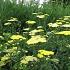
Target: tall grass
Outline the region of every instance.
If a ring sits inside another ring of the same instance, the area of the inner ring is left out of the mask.
[[[27,19],[32,19],[33,17],[32,17],[32,14],[33,12],[43,12],[43,13],[46,13],[49,14],[49,16],[50,18],[47,20],[47,22],[54,22],[58,18],[66,15],[70,15],[70,11],[69,8],[70,8],[70,5],[67,6],[65,7],[63,7],[63,5],[59,5],[55,3],[53,5],[52,3],[48,3],[48,4],[47,3],[44,3],[42,6],[42,7],[39,8],[39,5],[37,3],[33,3],[33,2],[30,4],[29,5],[24,5],[22,3],[19,3],[19,4],[15,3],[15,1],[13,1],[13,3],[10,2],[10,0],[6,0],[5,2],[2,0],[0,1],[0,20],[3,20],[4,21],[6,19],[10,18],[10,17],[17,17],[19,20],[21,20],[21,21],[26,21]],[[4,20],[3,19],[4,19]]]

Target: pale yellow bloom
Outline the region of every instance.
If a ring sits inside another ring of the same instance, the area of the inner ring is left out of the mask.
[[[64,16],[64,18],[70,18],[70,16]]]
[[[12,35],[10,38],[14,40],[22,39],[26,39],[26,38],[20,35]]]
[[[55,23],[49,23],[49,25],[48,23],[49,27],[59,27],[59,25]]]
[[[37,15],[39,13],[32,13],[33,15]]]
[[[37,17],[41,19],[46,17],[44,16],[46,15],[37,15]]]
[[[11,25],[11,23],[10,22],[3,24],[6,26],[7,25]]]
[[[37,56],[39,58],[43,58],[44,56],[43,55],[38,53]]]
[[[37,58],[32,56],[27,56],[23,57],[23,59],[21,60],[21,64],[26,64],[30,61],[37,61]]]
[[[28,45],[32,44],[36,44],[40,42],[43,42],[41,43],[46,42],[46,38],[39,35],[35,35],[37,36],[32,36],[27,42],[27,44],[30,44]]]
[[[22,30],[26,30],[27,31],[31,29],[29,28],[25,28]]]
[[[39,30],[35,29],[31,31],[30,30],[29,35],[35,35],[37,33],[43,32],[45,30],[41,29],[37,29]]]
[[[44,28],[42,26],[38,26],[37,28]]]
[[[13,40],[9,40],[8,43],[13,43],[14,41]]]
[[[67,27],[65,28],[70,27],[70,24],[65,24],[60,27]]]
[[[0,39],[4,39],[4,37],[2,36],[0,36]]]
[[[62,25],[62,22],[56,22],[56,24],[61,25]]]
[[[10,54],[8,54],[4,55],[2,58],[1,56],[1,61],[5,61],[10,59]]]
[[[54,55],[54,52],[52,51],[40,50],[38,52],[43,55],[48,56],[50,55]]]
[[[17,18],[10,17],[12,18],[9,20],[8,19],[9,22],[18,21]]]
[[[11,48],[6,50],[6,52],[13,53],[17,51],[17,47],[13,47]]]
[[[70,35],[70,31],[63,31],[59,32],[54,33],[56,34],[61,35]]]
[[[31,24],[32,25],[36,23],[36,21],[28,20],[30,21],[26,21],[27,24]]]

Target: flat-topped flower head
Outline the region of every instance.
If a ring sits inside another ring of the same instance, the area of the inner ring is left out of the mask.
[[[10,44],[14,42],[14,40],[8,40],[8,44],[9,42]]]
[[[61,22],[63,20],[58,19],[60,20],[56,20],[56,22]]]
[[[43,50],[39,50],[38,53],[37,57],[38,56],[40,58],[44,57],[45,56],[55,55],[54,54],[54,52],[52,51]]]
[[[70,16],[64,16],[64,18],[70,18]]]
[[[37,33],[43,32],[45,30],[41,29],[35,29],[31,31],[30,30],[29,35],[35,35]]]
[[[41,19],[45,18],[45,15],[37,15],[37,17]]]
[[[63,24],[65,25],[61,25],[61,27],[70,28],[70,24]]]
[[[9,22],[8,22],[4,24],[5,26],[10,25],[12,24]]]
[[[56,22],[57,25],[62,25],[62,22]]]
[[[65,21],[70,19],[70,18],[66,17],[62,20],[66,20]]]
[[[49,25],[48,23],[49,27],[59,27],[59,25],[55,23],[49,23]]]
[[[54,55],[54,52],[52,51],[40,50],[38,52],[43,55],[48,55],[46,56],[53,55]]]
[[[59,31],[61,32],[57,32],[54,34],[63,35],[70,35],[70,31]]]
[[[22,30],[28,31],[31,29],[29,28],[25,28]]]
[[[11,19],[7,21],[11,22],[18,21],[17,18],[15,18],[11,17]]]
[[[14,40],[16,40],[23,39],[21,40],[25,39],[26,39],[26,38],[20,35],[12,35],[10,38]]]
[[[50,16],[48,14],[44,14],[46,16]]]
[[[41,26],[36,27],[40,29],[44,27]]]
[[[32,25],[36,23],[36,21],[29,20],[25,22],[28,23],[26,24]]]
[[[37,36],[32,36],[27,42],[28,45],[32,44],[36,44],[40,42],[41,43],[42,43],[46,42],[46,38],[40,35],[35,35]]]
[[[17,51],[17,47],[13,47],[11,48],[6,50],[6,52],[13,53]]]
[[[32,13],[33,15],[37,15],[39,13]]]
[[[37,58],[32,56],[27,56],[23,57],[23,59],[21,60],[21,64],[28,64],[28,62],[32,61],[30,62],[37,61]]]
[[[8,54],[4,55],[2,58],[1,56],[1,61],[4,61],[2,62],[9,60],[10,58],[10,54]]]
[[[37,55],[38,58],[43,58],[45,56],[39,53]]]
[[[0,36],[0,39],[4,39],[4,37],[2,36]]]

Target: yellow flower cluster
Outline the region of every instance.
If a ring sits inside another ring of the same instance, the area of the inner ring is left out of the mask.
[[[4,37],[2,36],[0,36],[0,39],[4,39]]]
[[[37,28],[44,28],[42,26],[38,26]]]
[[[49,23],[49,25],[48,23],[49,27],[59,27],[59,25],[55,23]]]
[[[70,24],[65,24],[60,27],[68,27],[69,29],[70,25]]]
[[[17,47],[13,47],[5,51],[11,53],[15,53],[17,51]]]
[[[55,33],[55,34],[62,35],[70,35],[70,31],[63,31],[59,32]]]
[[[11,19],[7,21],[11,22],[18,21],[17,18],[15,18],[11,17]]]
[[[5,61],[10,59],[10,54],[8,54],[4,55],[2,58],[1,56],[1,61]]]
[[[8,43],[13,43],[14,41],[13,40],[9,40]]]
[[[37,55],[39,58],[43,58],[45,56],[54,55],[54,52],[52,51],[40,50],[39,50]]]
[[[25,28],[22,30],[28,31],[31,29],[29,28]]]
[[[25,22],[28,24],[31,24],[32,25],[36,23],[36,21],[32,21],[30,20]]]
[[[46,38],[41,36],[42,35],[35,35],[37,36],[32,36],[32,38],[30,38],[27,42],[28,45],[32,44],[36,44],[40,42],[43,42],[41,43],[46,42]]]
[[[14,40],[22,39],[26,39],[26,38],[20,35],[12,35],[10,38]]]
[[[28,64],[29,61],[37,61],[37,58],[32,56],[26,56],[21,60],[21,64]]]
[[[69,19],[70,21],[70,16],[65,16],[62,18],[58,18],[60,19],[55,21],[57,22],[53,23],[49,23],[48,26],[51,27],[55,28],[60,27],[62,27],[69,28],[70,26],[69,22],[70,23]]]
[[[11,23],[10,22],[3,24],[6,26],[7,25],[11,25]]]
[[[46,15],[37,15],[37,17],[41,19],[46,17],[44,16]]]
[[[31,31],[30,30],[29,35],[35,35],[37,33],[45,31],[42,29],[37,29],[39,30],[35,29]]]

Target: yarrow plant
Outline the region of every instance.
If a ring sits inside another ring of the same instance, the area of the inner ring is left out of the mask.
[[[20,35],[12,35],[10,38],[14,40],[25,39],[26,39],[26,38]]]
[[[43,50],[39,50],[37,56],[40,58],[44,58],[42,57],[47,56],[54,55],[54,52],[52,51]]]

